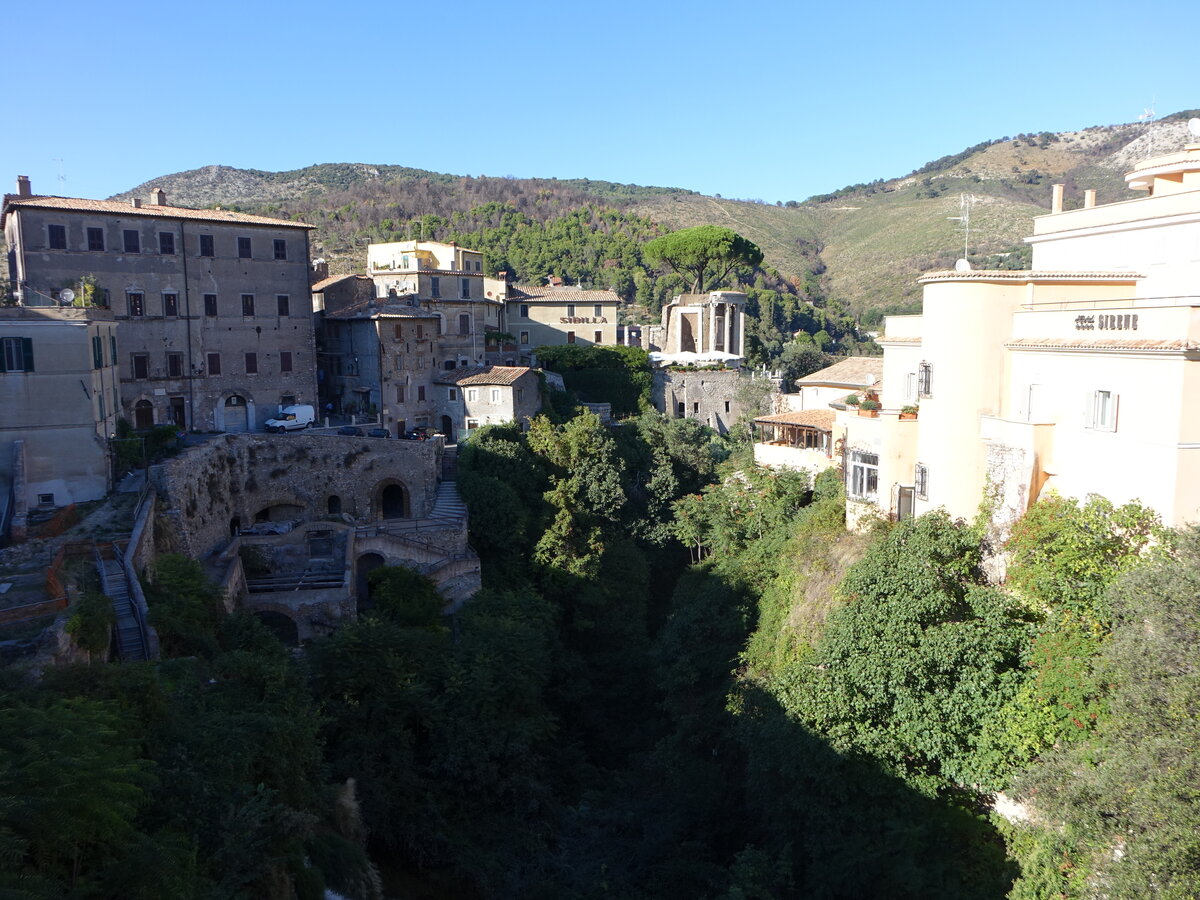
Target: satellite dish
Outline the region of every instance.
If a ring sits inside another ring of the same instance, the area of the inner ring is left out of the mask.
[[[1200,118],[1191,118],[1188,123],[1188,131],[1193,137],[1200,138]]]
[[[971,266],[968,260],[964,258],[959,258],[955,264],[955,271],[960,273],[972,271]]]
[[[70,289],[64,289],[59,292],[60,302],[65,305],[70,305],[75,300],[75,293]]]

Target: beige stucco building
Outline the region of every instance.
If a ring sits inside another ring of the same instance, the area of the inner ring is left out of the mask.
[[[1017,518],[1044,490],[1080,497],[1096,492],[1118,503],[1136,499],[1155,508],[1170,525],[1200,520],[1200,422],[1194,414],[1200,394],[1200,144],[1140,164],[1125,179],[1147,196],[1099,206],[1088,190],[1079,209],[1064,210],[1062,186],[1056,186],[1051,213],[1034,219],[1032,272],[951,270],[925,275],[922,315],[888,318],[880,343],[885,352],[880,416],[870,419],[841,412],[850,520],[869,510],[900,517],[944,506],[954,516],[973,517],[988,492],[1000,525]],[[901,407],[919,403],[917,421],[899,421]]]
[[[607,290],[591,290],[576,286],[557,285],[541,286],[517,284],[508,285],[501,279],[486,279],[485,290],[505,301],[507,330],[515,339],[519,353],[528,354],[536,347],[546,345],[610,346],[617,343],[617,323],[621,302],[617,293]]]
[[[119,410],[116,327],[112,313],[105,309],[70,307],[29,308],[0,306],[0,527],[12,521],[19,533],[25,513],[37,507],[58,507],[103,497],[112,483],[108,438],[114,433]]]

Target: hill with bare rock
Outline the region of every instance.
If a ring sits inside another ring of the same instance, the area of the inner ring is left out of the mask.
[[[361,267],[366,243],[410,238],[488,240],[483,231],[507,219],[513,242],[526,224],[552,230],[617,230],[637,245],[666,230],[710,223],[730,227],[763,248],[766,270],[791,289],[818,302],[830,301],[870,323],[883,311],[911,308],[920,300],[916,277],[929,269],[951,265],[963,252],[962,197],[971,197],[968,254],[974,264],[1020,269],[1029,260],[1023,239],[1032,229],[1032,217],[1048,211],[1052,183],[1066,184],[1068,207],[1081,203],[1083,189],[1096,189],[1103,204],[1126,196],[1123,176],[1138,160],[1183,146],[1187,120],[1195,111],[1183,111],[1150,123],[1097,126],[1065,133],[1040,132],[995,138],[933,161],[904,176],[853,185],[800,201],[768,203],[710,197],[686,189],[625,185],[582,179],[534,179],[458,176],[392,165],[322,164],[282,173],[211,166],[150,180],[117,198],[146,194],[151,187],[162,187],[174,203],[199,206],[224,206],[315,223],[314,254],[329,258],[336,273]],[[524,278],[553,275],[605,283],[639,302],[634,269],[643,262],[611,241],[604,251],[591,251],[591,263],[523,248]],[[491,264],[516,269],[510,242],[499,245],[492,234]]]

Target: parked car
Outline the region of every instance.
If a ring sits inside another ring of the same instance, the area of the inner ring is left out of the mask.
[[[266,421],[264,427],[266,431],[279,433],[313,427],[315,423],[315,410],[312,405],[304,404],[285,406],[276,416]]]
[[[344,425],[338,428],[337,435],[357,436],[361,437],[364,436],[364,432],[362,428],[354,425]]]
[[[408,430],[404,435],[404,438],[410,440],[427,440],[430,435],[429,429],[425,428],[417,428]]]
[[[384,427],[375,427],[367,430],[367,436],[375,438],[390,438],[390,433],[388,429]]]

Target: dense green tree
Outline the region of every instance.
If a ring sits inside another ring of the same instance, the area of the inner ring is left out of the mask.
[[[667,266],[677,273],[691,279],[691,291],[697,294],[711,286],[721,286],[729,273],[739,266],[757,267],[764,257],[759,247],[730,229],[712,225],[702,225],[663,235],[647,243],[644,248],[645,257],[653,264]]]

